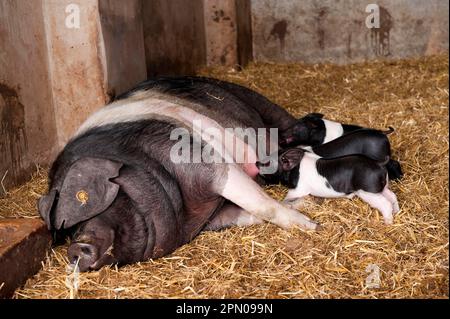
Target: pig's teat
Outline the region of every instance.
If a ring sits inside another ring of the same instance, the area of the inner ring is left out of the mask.
[[[259,173],[259,169],[257,164],[258,162],[256,163],[245,163],[243,166],[244,172],[249,176],[252,178],[255,178]]]

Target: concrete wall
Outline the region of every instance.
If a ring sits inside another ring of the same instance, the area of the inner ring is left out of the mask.
[[[327,61],[338,63],[347,63],[380,57],[401,58],[448,51],[448,30],[449,2],[445,0],[386,0],[372,1],[350,0],[345,1],[325,0],[318,1],[314,0],[252,0],[252,18],[254,59],[262,61],[301,61],[311,63]],[[364,21],[369,14],[364,11],[369,3],[378,4],[380,9],[380,29],[368,29]]]

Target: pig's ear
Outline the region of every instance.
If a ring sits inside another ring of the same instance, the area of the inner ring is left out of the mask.
[[[323,127],[323,123],[322,119],[321,119],[317,117],[307,117],[305,123],[306,124],[308,128],[312,129],[316,129],[321,127],[322,125]]]
[[[299,165],[303,157],[305,151],[299,148],[292,148],[288,150],[281,154],[280,159],[283,171],[289,171],[293,169]]]
[[[57,193],[58,192],[54,189],[48,192],[48,194],[41,197],[38,202],[38,210],[41,217],[42,217],[46,224],[50,231],[52,227],[51,222],[51,216],[54,205]]]
[[[310,113],[305,116],[306,117],[311,118],[315,118],[322,119],[324,116],[324,114],[318,113]]]
[[[78,160],[72,165],[67,173],[60,191],[59,198],[55,212],[54,225],[56,229],[68,228],[76,224],[89,219],[103,212],[109,207],[116,197],[120,186],[109,180],[118,176],[122,163],[100,158],[83,158]]]

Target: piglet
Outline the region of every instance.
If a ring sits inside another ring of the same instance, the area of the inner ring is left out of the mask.
[[[299,201],[307,195],[328,198],[346,197],[351,198],[356,195],[373,207],[379,210],[382,214],[386,224],[393,224],[393,215],[400,210],[396,196],[388,187],[387,171],[385,166],[389,159],[389,156],[382,162],[374,160],[362,155],[351,155],[328,159],[323,158],[299,148],[292,148],[285,151],[279,156],[277,173],[279,181],[290,189],[285,199],[285,203],[289,205]]]
[[[351,132],[365,128],[357,125],[345,124],[325,119],[323,114],[319,113],[311,113],[297,120],[295,124],[281,132],[280,141],[280,145],[284,147],[301,145],[310,146],[315,146],[329,142]],[[395,130],[390,126],[388,131],[378,131],[386,134],[390,134]]]
[[[391,148],[390,143],[385,133],[381,131],[370,129],[360,129],[344,135],[327,143],[314,146],[310,146],[302,147],[306,150],[325,158],[332,158],[357,154],[362,155],[379,162],[384,161],[387,157],[391,158]],[[399,162],[395,160],[389,159],[386,166],[390,180],[400,179],[403,175],[403,173]]]

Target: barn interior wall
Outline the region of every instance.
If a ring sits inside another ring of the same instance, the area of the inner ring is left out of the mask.
[[[439,53],[448,50],[448,28],[449,2],[444,0],[379,0],[380,28],[368,29],[364,21],[370,13],[365,12],[367,4],[357,0],[342,1],[288,0],[128,0],[0,0],[0,195],[7,189],[26,180],[36,164],[49,164],[83,121],[94,111],[109,101],[112,97],[125,91],[148,76],[192,74],[205,65],[245,65],[251,60],[275,62],[325,62],[346,63],[381,57],[396,58]],[[69,4],[79,7],[80,23],[79,28],[69,28],[66,24]]]
[[[167,75],[194,74],[199,67],[219,65],[228,66],[245,65],[252,59],[250,26],[250,0],[193,0],[189,1],[179,0],[152,0],[143,2],[143,18],[145,51],[148,76]]]
[[[445,0],[381,0],[374,2],[366,2],[358,0],[339,1],[329,0],[305,0],[301,1],[285,0],[251,0],[254,60],[276,62],[297,62],[316,63],[320,62],[349,63],[378,58],[387,58],[394,59],[425,55],[448,51],[449,22],[449,2]],[[378,4],[380,28],[367,28],[366,19],[372,12],[366,12],[366,6],[371,3]]]
[[[107,91],[109,98],[122,93],[128,90],[138,83],[146,79],[147,75],[145,56],[145,51],[143,38],[142,7],[142,0],[127,0],[125,5],[122,1],[112,0],[99,0],[99,7],[100,19],[105,51],[105,57],[107,73],[106,77]]]
[[[206,58],[206,46],[204,25],[203,4],[203,0],[193,0],[189,1],[179,0],[153,0],[151,1],[143,1],[143,5],[142,9],[143,15],[144,34],[145,52],[147,64],[147,72],[149,76],[180,74],[191,74],[195,72],[197,66],[205,64]]]
[[[235,0],[207,0],[204,4],[204,18],[205,16],[204,26],[206,34],[206,48],[207,52],[206,57],[206,65],[228,65],[233,66],[238,64],[237,31],[237,16]]]
[[[80,19],[79,28],[66,26],[67,15],[65,11],[71,0],[44,0],[44,17],[46,30],[49,66],[49,72],[51,80],[52,95],[57,131],[57,145],[60,149],[75,132],[77,128],[88,115],[107,101],[106,74],[105,58],[99,21],[98,0],[84,0],[80,10]]]

